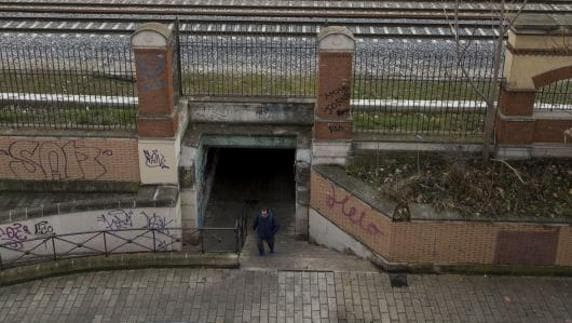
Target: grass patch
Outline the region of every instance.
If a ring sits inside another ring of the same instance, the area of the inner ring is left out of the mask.
[[[383,134],[401,134],[406,133],[425,134],[457,134],[474,135],[482,134],[484,127],[485,112],[423,112],[413,111],[391,112],[383,112],[357,111],[353,110],[353,127],[356,132],[373,132]]]
[[[76,71],[36,71],[32,73],[26,73],[2,70],[0,77],[0,92],[60,94],[67,95],[91,95],[114,96],[136,96],[134,81],[120,76],[99,76],[94,72],[84,72],[80,74]]]
[[[81,105],[67,104],[63,105],[35,107],[20,105],[12,105],[0,107],[0,125],[4,125],[10,127],[39,127],[62,128],[101,128],[108,129],[112,128],[131,129],[135,129],[136,113],[136,108],[125,108],[98,106],[96,107],[89,107]]]
[[[379,192],[399,202],[430,204],[438,210],[453,211],[468,217],[500,218],[505,217],[572,217],[572,160],[536,159],[502,162],[495,160],[485,163],[480,159],[452,152],[448,153],[391,154],[387,153],[374,159],[361,158],[345,170],[350,174],[360,178],[377,188]]]

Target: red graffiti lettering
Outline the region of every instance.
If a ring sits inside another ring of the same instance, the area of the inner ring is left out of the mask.
[[[379,235],[383,235],[383,233],[376,224],[370,222],[366,224],[366,220],[367,214],[365,210],[359,211],[353,206],[347,208],[347,205],[350,200],[351,196],[349,194],[339,200],[336,197],[336,190],[335,186],[331,182],[330,186],[331,192],[326,195],[326,199],[325,201],[328,208],[333,209],[337,206],[340,206],[340,210],[344,216],[348,217],[348,218],[354,225],[358,225],[361,229],[365,231],[369,234],[375,236]]]

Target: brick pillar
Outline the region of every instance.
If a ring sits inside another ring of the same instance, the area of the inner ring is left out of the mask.
[[[136,75],[136,82],[139,102],[137,116],[137,133],[139,137],[139,158],[141,173],[141,180],[143,184],[174,184],[179,183],[177,173],[179,160],[180,140],[180,131],[184,123],[185,113],[181,116],[178,104],[179,98],[177,84],[178,76],[177,57],[175,36],[167,26],[155,23],[148,23],[140,26],[132,36],[131,41],[135,57]]]
[[[572,31],[572,22],[558,15],[540,14],[522,14],[514,21],[508,34],[504,65],[504,74],[506,81],[501,88],[495,126],[495,136],[497,147],[497,155],[504,157],[526,157],[538,155],[559,154],[560,150],[568,148],[556,146],[563,143],[563,133],[572,123],[572,118],[568,114],[555,111],[541,110],[534,110],[535,100],[539,89],[556,81],[572,78],[572,46],[570,42]]]
[[[331,26],[323,29],[318,36],[319,46],[318,50],[319,60],[317,80],[318,84],[318,94],[315,109],[315,114],[313,138],[313,164],[319,164],[326,163],[345,164],[350,150],[352,136],[351,95],[352,70],[353,56],[355,49],[355,41],[353,35],[347,28]]]
[[[536,90],[519,89],[511,89],[504,83],[501,88],[499,99],[499,105],[495,127],[496,143],[502,145],[530,145],[533,141],[534,130],[535,122],[533,116],[533,109],[535,100]]]

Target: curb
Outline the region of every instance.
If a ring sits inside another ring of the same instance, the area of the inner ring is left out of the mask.
[[[215,268],[239,268],[240,264],[238,259],[238,255],[234,254],[203,255],[180,253],[152,254],[134,253],[130,254],[103,256],[91,256],[71,258],[48,262],[11,268],[0,271],[0,286],[5,286],[45,278],[84,272],[114,270],[157,268],[190,267]]]

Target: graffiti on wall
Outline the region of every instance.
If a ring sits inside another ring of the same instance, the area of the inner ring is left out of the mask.
[[[345,83],[344,84],[330,91],[326,92],[323,96],[322,111],[329,115],[334,115],[338,117],[348,116],[350,111],[350,106],[351,90],[349,84]]]
[[[2,245],[11,248],[16,249],[20,249],[23,247],[23,243],[30,237],[31,233],[27,226],[20,223],[14,223],[7,226],[0,227],[0,240]]]
[[[172,219],[168,219],[164,216],[156,213],[149,214],[145,211],[141,211],[138,213],[133,212],[133,210],[116,209],[106,211],[105,213],[98,216],[98,222],[102,224],[105,229],[110,230],[143,229],[152,231],[156,233],[154,236],[150,236],[137,231],[135,230],[140,240],[146,240],[155,243],[155,248],[160,251],[168,250],[169,246],[173,243],[168,242],[173,239],[169,227],[175,221]]]
[[[379,227],[368,218],[367,210],[357,208],[357,207],[349,205],[352,198],[352,194],[347,194],[338,200],[335,184],[330,183],[330,190],[325,197],[326,206],[333,211],[339,211],[344,216],[348,218],[351,223],[367,234],[374,236],[383,235],[383,233]]]
[[[14,176],[18,178],[32,178],[40,180],[95,180],[107,174],[108,168],[105,162],[105,158],[114,155],[111,149],[103,149],[78,143],[76,140],[64,141],[44,141],[20,140],[12,142],[6,149],[0,149],[0,156],[7,156],[8,160],[8,167]]]
[[[145,165],[150,168],[170,169],[171,168],[167,165],[167,161],[164,155],[157,149],[152,149],[154,150],[143,150],[144,155],[145,159]]]
[[[110,210],[105,213],[98,216],[97,221],[103,224],[104,228],[108,230],[117,230],[128,229],[133,228],[133,211],[129,210],[117,209],[113,209],[115,210]]]
[[[10,249],[21,249],[24,247],[24,243],[30,239],[37,238],[48,235],[51,236],[54,231],[53,226],[47,221],[43,220],[33,224],[33,233],[30,229],[29,226],[21,223],[14,223],[0,227],[0,245]]]

